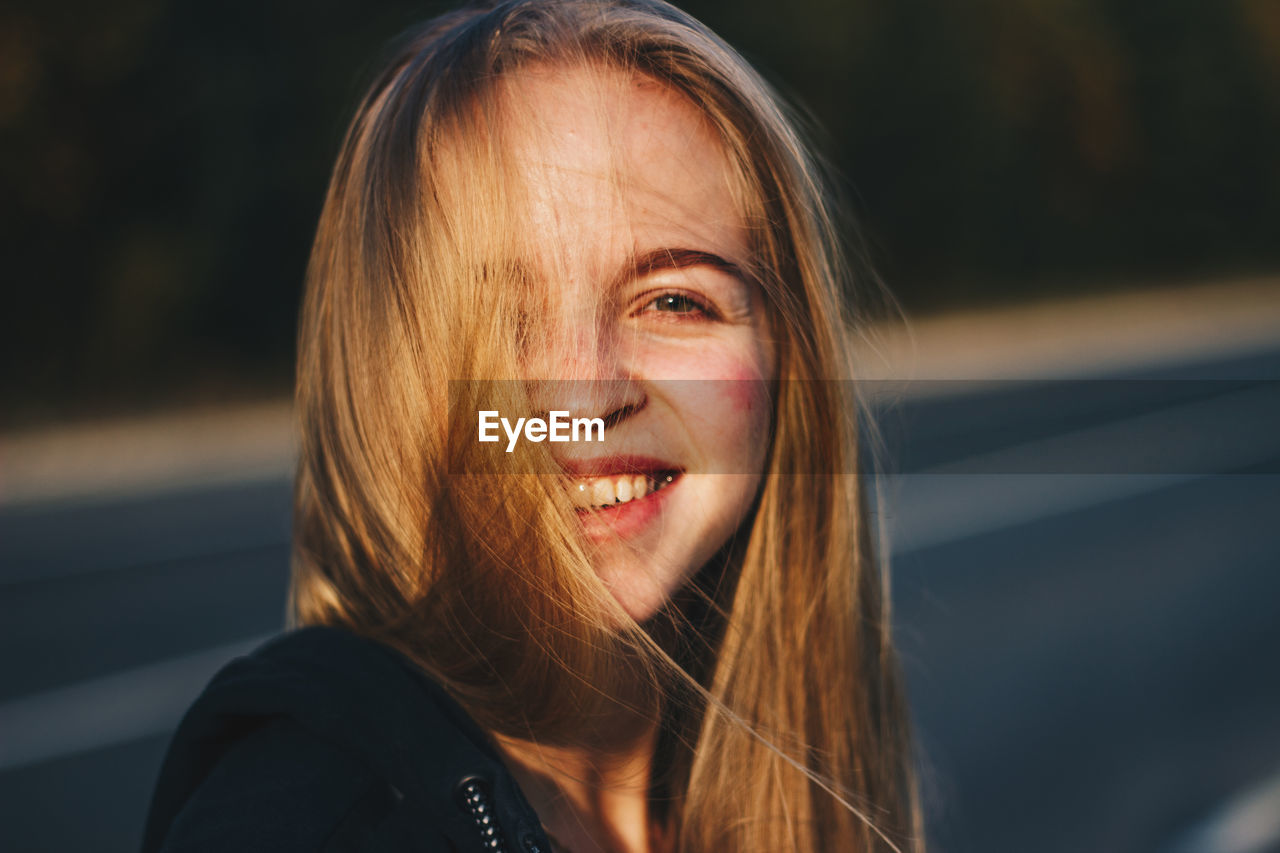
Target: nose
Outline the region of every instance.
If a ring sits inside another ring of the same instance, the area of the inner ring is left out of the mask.
[[[543,412],[566,411],[573,417],[603,418],[607,427],[611,427],[643,408],[647,400],[642,378],[636,375],[623,352],[617,331],[601,323],[580,324],[572,329],[559,329],[539,348],[543,356],[529,366],[536,371],[527,373],[531,397],[536,408]]]

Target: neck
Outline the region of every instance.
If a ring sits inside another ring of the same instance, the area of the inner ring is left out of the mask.
[[[629,737],[616,741],[607,749],[555,746],[499,736],[496,740],[508,759],[509,768],[558,848],[571,853],[602,851],[609,853],[647,853],[664,848],[651,826],[648,798],[657,728],[651,724]]]
[[[551,837],[557,853],[668,853],[675,848],[674,828],[670,815],[659,821],[651,810],[655,753],[659,743],[657,719],[661,716],[661,703],[655,700],[655,687],[649,678],[635,677],[627,696],[616,699],[609,710],[577,730],[574,745],[551,744],[493,733],[509,768]],[[709,602],[731,593],[733,585],[720,582],[731,551],[726,548],[724,556],[712,562],[716,570],[699,576],[703,588],[684,590],[675,597],[673,613],[650,621],[644,628],[685,669],[700,679],[709,663],[705,646],[715,643],[720,634],[719,609]]]

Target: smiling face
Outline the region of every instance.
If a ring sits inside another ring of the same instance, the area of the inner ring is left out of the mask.
[[[520,217],[527,225],[520,263],[539,286],[534,313],[539,328],[525,354],[526,379],[555,381],[536,384],[535,401],[542,410],[568,410],[574,416],[606,419],[605,443],[553,444],[589,545],[595,570],[630,616],[644,621],[721,548],[747,515],[759,488],[771,427],[770,385],[774,361],[761,289],[743,273],[749,262],[748,232],[733,187],[731,165],[707,120],[682,96],[648,78],[600,68],[555,66],[524,69],[504,81],[513,168],[525,185]]]

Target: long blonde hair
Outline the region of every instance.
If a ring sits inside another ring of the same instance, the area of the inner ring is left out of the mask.
[[[357,110],[337,161],[314,244],[300,324],[297,390],[303,449],[297,478],[291,610],[296,623],[342,626],[396,646],[433,676],[490,732],[570,744],[586,720],[634,697],[638,677],[662,722],[653,787],[653,809],[669,819],[681,851],[922,849],[904,706],[891,645],[884,572],[875,559],[858,469],[858,418],[849,379],[852,275],[844,259],[827,185],[779,100],[748,64],[701,24],[660,0],[510,0],[446,14],[405,37]],[[459,381],[515,376],[527,282],[507,263],[518,226],[518,179],[504,165],[504,121],[496,81],[530,63],[599,65],[652,78],[687,98],[715,129],[736,171],[756,269],[774,318],[778,377],[771,453],[756,507],[738,534],[671,608],[672,639],[627,619],[590,569],[563,489],[518,460],[502,479],[468,473],[467,443],[457,440],[492,384]]]

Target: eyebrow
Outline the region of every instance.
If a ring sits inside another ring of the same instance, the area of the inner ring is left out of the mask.
[[[631,281],[666,270],[681,269],[698,266],[708,266],[718,269],[746,282],[750,280],[745,274],[741,267],[714,253],[699,250],[678,248],[661,248],[634,255],[613,280],[610,289],[614,290]]]

